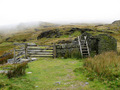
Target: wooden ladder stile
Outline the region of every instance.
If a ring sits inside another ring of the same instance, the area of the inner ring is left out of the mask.
[[[89,46],[88,48],[87,38],[86,40],[87,36],[84,36],[84,39],[81,39],[81,36],[78,36],[78,40],[80,48],[80,50],[82,58],[88,56],[86,57],[90,57]]]
[[[82,37],[78,36],[78,40],[80,48],[81,57],[83,58],[83,56],[81,44],[81,38]]]
[[[88,56],[90,57],[90,53],[88,45],[87,40],[86,41],[85,40],[88,52]]]

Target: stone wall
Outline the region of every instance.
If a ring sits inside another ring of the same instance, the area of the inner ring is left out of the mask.
[[[56,45],[56,51],[57,57],[71,58],[81,58],[80,50],[79,49],[79,45],[77,44],[69,43],[71,44],[66,44]]]
[[[117,40],[111,36],[106,34],[98,34],[100,35],[96,36],[98,40],[98,54],[99,54],[106,51],[117,51]]]
[[[92,36],[91,34],[87,33],[83,33],[81,37],[82,39],[86,34],[87,36],[87,40],[90,52],[90,55],[93,56],[97,54],[101,54],[102,52],[111,51],[117,51],[117,40],[111,36],[106,34],[100,34],[96,36]],[[72,43],[58,45],[56,46],[57,52],[57,57],[63,57],[67,58],[65,57],[71,57],[69,58],[74,57],[81,58],[80,49],[79,51],[80,47],[78,43],[78,39],[76,37],[75,40],[72,41]]]

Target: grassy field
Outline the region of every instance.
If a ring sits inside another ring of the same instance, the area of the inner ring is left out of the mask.
[[[0,86],[1,90],[35,90],[97,90],[104,90],[108,89],[106,85],[100,83],[97,79],[93,81],[89,81],[87,77],[81,72],[74,72],[75,69],[81,67],[83,67],[83,60],[69,59],[63,59],[57,58],[59,59],[45,58],[41,58],[36,61],[32,62],[30,62],[28,66],[29,66],[26,71],[26,75],[22,76],[18,78],[15,78],[9,79],[5,76],[0,74]]]
[[[97,60],[94,56],[94,58],[87,59],[88,60],[86,68],[86,71],[84,66],[85,62],[84,62],[86,59],[79,59],[81,60],[73,59],[65,59],[59,58],[55,59],[51,58],[40,58],[36,61],[32,62],[31,61],[28,65],[29,68],[26,69],[26,74],[23,76],[16,78],[14,78],[8,79],[7,76],[0,74],[0,90],[34,90],[32,89],[39,90],[113,90],[113,88],[108,87],[108,83],[110,86],[112,83],[114,87],[116,84],[116,82],[120,85],[118,82],[120,80],[115,80],[115,84],[113,81],[105,80],[105,83],[103,83],[99,80],[99,76],[95,76],[94,80],[90,80],[91,76],[89,77],[86,75],[93,75],[97,69],[101,70],[101,69],[104,71],[102,68],[102,64],[100,61],[104,62],[103,61],[102,57],[103,59],[104,57],[104,61],[109,61],[109,55],[105,56],[104,55],[102,56],[96,56],[98,57]],[[51,27],[40,29],[42,28],[36,28],[40,30],[36,31],[35,30],[34,28],[30,30],[17,33],[10,35],[6,35],[6,37],[2,37],[2,40],[0,44],[0,56],[5,52],[13,48],[14,48],[13,42],[14,43],[35,43],[39,45],[51,45],[54,43],[56,43],[63,40],[72,40],[82,34],[78,31],[76,31],[70,35],[67,34],[67,32],[73,28],[86,28],[94,30],[92,31],[88,31],[88,33],[90,33],[93,35],[104,34],[102,33],[108,34],[112,36],[117,39],[118,54],[119,53],[120,55],[120,28],[118,32],[116,27],[109,25],[100,26],[90,25],[65,25],[61,25],[63,26],[55,27]],[[45,37],[38,40],[37,41],[38,34],[39,36],[41,32],[49,30],[54,30],[56,29],[63,33],[59,38],[51,37],[53,38],[47,38]],[[119,64],[117,68],[115,67],[113,67],[112,63],[110,63],[109,66],[113,71],[117,69],[119,66]],[[118,58],[120,57],[116,56],[117,54],[110,58],[111,62]],[[104,63],[104,64],[105,68],[106,67],[108,66],[108,62]],[[93,68],[92,69],[92,74],[91,71],[90,73],[88,68]],[[120,73],[116,72],[115,71],[115,75]],[[100,64],[101,65],[101,68],[99,68],[98,68]],[[80,68],[85,69],[83,70],[79,70]],[[88,66],[90,65],[91,63],[91,67],[87,67]],[[111,57],[113,55],[112,53]],[[119,62],[118,59],[117,62]],[[95,64],[98,63],[100,63],[99,64]],[[3,69],[1,68],[0,68],[1,70]],[[100,79],[102,77],[101,75]],[[6,39],[9,38],[8,40]],[[89,62],[90,59],[90,64]]]
[[[4,54],[3,53],[9,50],[14,48],[14,47],[13,43],[9,42],[5,42],[1,44],[0,45],[0,56]]]

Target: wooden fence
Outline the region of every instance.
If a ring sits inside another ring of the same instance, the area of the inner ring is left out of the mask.
[[[28,59],[26,58],[30,57],[51,57],[56,58],[56,45],[55,44],[53,45],[38,45],[32,44],[23,43],[19,44],[14,44],[17,45],[17,48],[14,49],[14,60],[16,60],[21,57]]]

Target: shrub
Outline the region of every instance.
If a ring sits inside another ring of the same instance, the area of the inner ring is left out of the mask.
[[[113,86],[120,87],[120,82],[119,84],[120,80],[120,67],[119,69],[120,65],[120,56],[118,56],[116,52],[105,52],[107,53],[103,53],[94,57],[95,58],[89,58],[85,60],[84,64],[85,70],[87,70],[89,73],[86,75],[89,76],[89,79],[94,80],[94,78],[99,78],[100,81],[101,79],[104,83],[104,81],[108,83],[110,87],[115,87]]]
[[[13,58],[13,54],[10,53],[5,56],[2,56],[0,59],[0,64],[4,64],[8,62],[6,61],[11,58]]]
[[[25,74],[25,70],[27,67],[27,62],[23,62],[23,63],[16,65],[8,71],[7,76],[8,78],[17,77]]]

